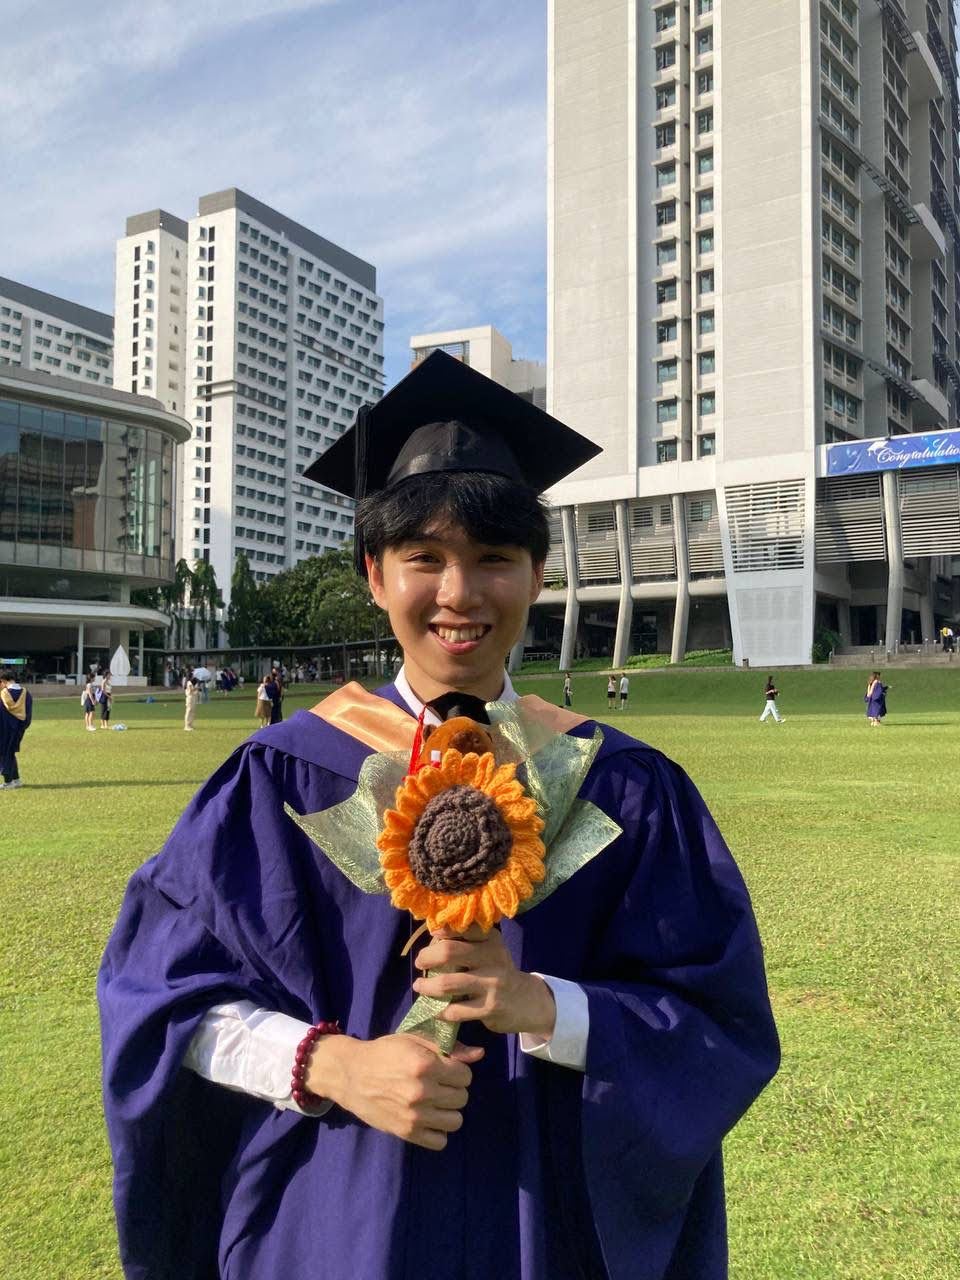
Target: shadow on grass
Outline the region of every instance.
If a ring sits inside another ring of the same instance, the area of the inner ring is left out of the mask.
[[[140,780],[136,779],[116,780],[88,780],[72,782],[46,783],[34,783],[24,782],[22,789],[39,790],[108,787],[112,789],[123,787],[174,786],[190,785],[195,787],[199,785],[197,778],[193,777],[189,779],[160,779]]]

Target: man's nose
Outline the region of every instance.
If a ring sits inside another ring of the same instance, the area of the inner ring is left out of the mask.
[[[447,566],[442,575],[437,594],[437,604],[457,612],[465,612],[479,604],[481,599],[480,585],[476,576],[468,567],[458,564]]]

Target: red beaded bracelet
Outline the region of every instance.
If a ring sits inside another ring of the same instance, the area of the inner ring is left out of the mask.
[[[323,1105],[330,1101],[314,1093],[305,1086],[305,1078],[309,1060],[316,1042],[322,1035],[343,1034],[338,1021],[321,1021],[311,1027],[298,1046],[291,1078],[291,1094],[293,1099],[303,1111]]]

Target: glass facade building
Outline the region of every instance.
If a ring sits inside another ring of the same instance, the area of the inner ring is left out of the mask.
[[[177,443],[187,431],[175,434],[172,422],[144,421],[143,398],[130,396],[123,399],[141,402],[136,413],[124,413],[124,405],[86,394],[84,400],[101,399],[96,414],[57,403],[57,394],[42,396],[43,387],[31,384],[18,394],[9,380],[0,389],[0,564],[5,569],[46,569],[129,579],[136,585],[156,585],[171,580],[174,566],[175,458]],[[155,418],[172,418],[156,406]],[[31,575],[14,574],[26,584]]]
[[[164,586],[174,578],[175,556],[177,450],[190,436],[188,425],[153,399],[0,364],[0,629],[7,649],[31,656],[37,671],[53,670],[49,659],[59,656],[64,672],[83,672],[85,659],[105,660],[121,644],[165,624],[162,612],[131,603],[131,591]]]

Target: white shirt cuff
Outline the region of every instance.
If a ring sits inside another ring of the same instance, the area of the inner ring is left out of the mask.
[[[183,1065],[210,1081],[270,1102],[279,1109],[290,1109],[313,1116],[324,1115],[333,1104],[329,1102],[306,1113],[293,1099],[290,1092],[292,1071],[298,1046],[310,1029],[310,1025],[283,1014],[258,1008],[251,1000],[213,1006],[205,1015],[188,1048]]]
[[[520,1050],[530,1055],[581,1072],[585,1072],[589,1031],[589,1002],[586,994],[579,984],[543,974],[537,974],[549,987],[556,1003],[556,1020],[552,1036],[548,1039],[523,1033],[519,1036]]]

